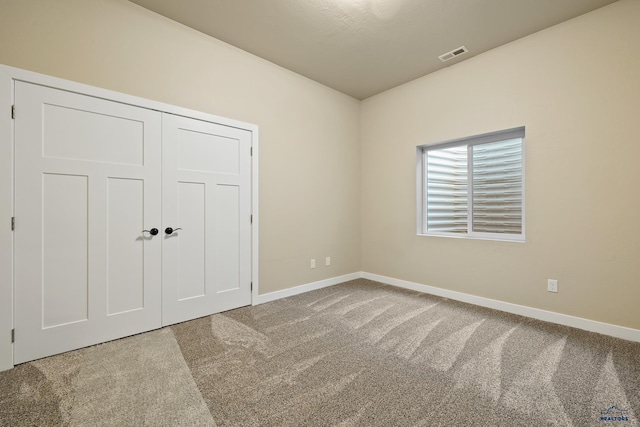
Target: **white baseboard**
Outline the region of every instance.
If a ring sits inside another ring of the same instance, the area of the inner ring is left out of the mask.
[[[476,305],[553,323],[611,336],[631,341],[640,342],[640,330],[630,328],[596,321],[539,309],[501,301],[435,287],[365,272],[362,272],[360,277],[394,286],[443,297]]]
[[[640,342],[640,330],[544,310],[473,295],[389,277],[366,272],[357,272],[349,274],[302,285],[291,288],[260,295],[254,298],[253,305],[260,304],[331,286],[359,278],[363,278],[398,287],[438,296],[497,310],[588,331],[636,342]]]
[[[363,273],[357,272],[349,274],[310,283],[301,285],[291,288],[259,295],[253,299],[252,305],[256,305],[284,298],[319,289],[356,279],[361,278]]]

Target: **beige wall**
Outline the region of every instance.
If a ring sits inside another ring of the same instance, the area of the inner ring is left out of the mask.
[[[640,40],[640,0],[625,0],[483,54],[364,101],[361,112],[362,146],[362,266],[364,271],[518,304],[640,329],[640,228],[638,222],[640,211],[640,64],[637,45]],[[415,146],[523,125],[526,129],[526,243],[516,243],[415,236]],[[559,294],[546,292],[546,278],[559,279]]]
[[[358,271],[360,266],[359,191],[359,102],[354,99],[122,0],[0,0],[0,63],[256,124],[260,127],[260,294]],[[317,258],[320,266],[313,271],[309,267],[310,258]],[[324,256],[332,256],[332,266],[324,267]]]

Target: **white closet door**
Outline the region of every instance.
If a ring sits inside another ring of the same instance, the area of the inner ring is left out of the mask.
[[[154,236],[142,230],[161,227],[161,113],[29,83],[15,82],[16,117],[15,122],[15,320],[16,340],[14,348],[15,364],[156,328],[161,326],[161,234]]]
[[[251,304],[251,161],[250,157],[251,135],[250,131],[163,113],[163,227],[181,228],[169,235],[165,229],[161,230],[163,235],[163,326]]]

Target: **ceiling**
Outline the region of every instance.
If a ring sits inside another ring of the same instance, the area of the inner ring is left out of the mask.
[[[363,99],[509,42],[612,3],[617,0],[179,0],[129,0],[146,8],[358,99]],[[469,52],[444,63],[437,56],[465,45]]]

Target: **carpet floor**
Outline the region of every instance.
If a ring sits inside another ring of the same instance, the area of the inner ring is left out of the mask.
[[[184,425],[197,426],[640,426],[640,344],[517,316],[361,279],[257,306],[238,309],[111,342],[31,362],[0,373],[0,426]]]

